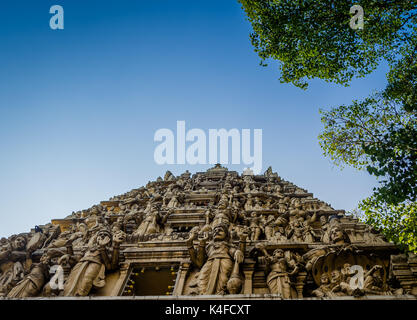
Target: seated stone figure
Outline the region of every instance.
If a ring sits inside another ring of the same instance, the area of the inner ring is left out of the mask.
[[[331,292],[331,288],[330,279],[327,273],[323,273],[320,278],[320,287],[312,291],[312,294],[317,297],[324,297],[329,296],[329,295]]]
[[[383,267],[380,265],[375,265],[365,274],[364,279],[364,290],[366,294],[381,295],[392,295],[392,293],[389,288],[387,284],[383,279],[382,273]]]
[[[346,272],[342,273],[341,271],[337,270],[333,270],[331,274],[331,286],[332,286],[331,290],[327,295],[328,297],[345,296],[356,296],[361,295],[361,292],[359,288],[354,289],[351,287],[349,282],[348,282],[350,278],[345,276],[351,276],[355,274],[347,274]],[[351,266],[345,266],[344,268],[348,268]]]
[[[169,215],[173,213],[173,208],[169,208],[168,214],[164,215],[161,214],[156,206],[152,206],[152,208],[149,212],[145,214],[144,220],[140,223],[139,227],[134,231],[133,236],[139,240],[139,241],[143,241],[145,238],[145,236],[154,235],[152,234],[160,233],[165,223],[169,216]]]

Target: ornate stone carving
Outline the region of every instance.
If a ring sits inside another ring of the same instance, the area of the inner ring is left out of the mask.
[[[243,253],[237,248],[230,243],[228,225],[223,222],[218,222],[213,229],[213,239],[206,245],[207,238],[200,239],[197,251],[192,245],[190,241],[194,240],[195,232],[188,241],[188,247],[191,260],[197,268],[201,268],[199,274],[197,282],[199,290],[199,294],[226,294],[228,288],[236,294],[241,285],[239,281],[233,280],[238,278],[239,271],[238,266],[243,260]],[[232,269],[234,277],[230,278],[232,274]],[[231,279],[233,281],[228,284]]]
[[[294,278],[299,273],[299,268],[296,261],[291,256],[291,252],[280,249],[275,249],[272,255],[269,254],[263,246],[258,246],[264,255],[257,258],[261,264],[267,264],[267,283],[270,293],[281,295],[283,299],[293,298],[297,298],[297,292],[295,286]]]
[[[0,239],[0,296],[15,298],[42,296],[131,295],[147,294],[140,282],[149,277],[157,277],[150,285],[161,286],[151,292],[183,295],[273,294],[285,299],[308,297],[325,298],[388,295],[392,297],[403,294],[417,294],[417,257],[411,254],[403,254],[374,230],[352,217],[345,215],[343,210],[335,210],[328,204],[315,198],[308,191],[282,179],[270,168],[262,175],[255,175],[248,169],[242,175],[217,165],[205,172],[185,173],[176,177],[169,171],[161,178],[84,210],[75,212],[63,219],[56,219],[44,226],[37,226],[30,232]],[[173,278],[172,282],[161,284],[162,279]]]

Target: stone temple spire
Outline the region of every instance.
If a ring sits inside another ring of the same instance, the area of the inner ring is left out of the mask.
[[[383,236],[354,217],[345,215],[345,210],[335,210],[327,203],[316,198],[308,191],[282,179],[269,167],[262,175],[254,175],[252,170],[246,169],[240,174],[217,164],[206,171],[193,173],[187,171],[177,177],[169,171],[161,178],[83,210],[75,212],[63,219],[52,219],[51,223],[37,226],[29,232],[0,239],[0,296],[12,298],[67,296],[110,296],[184,295],[203,296],[222,294],[225,300],[229,295],[244,294],[247,299],[261,295],[286,299],[307,298],[312,299],[367,296],[374,298],[385,296],[393,299],[410,298],[409,294],[417,294],[417,257],[411,254],[402,254],[395,245],[386,241]]]

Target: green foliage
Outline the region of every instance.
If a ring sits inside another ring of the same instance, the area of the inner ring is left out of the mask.
[[[347,106],[343,105],[328,111],[320,110],[324,127],[324,131],[319,137],[321,146],[325,152],[325,155],[330,157],[337,165],[349,164],[360,170],[373,163],[365,152],[363,145],[367,146],[375,144],[381,139],[382,135],[388,132],[390,126],[395,124],[400,121],[404,114],[398,114],[394,105],[383,103],[380,96],[375,95],[362,101],[353,100],[352,105]]]
[[[408,250],[417,253],[417,202],[408,202],[393,206],[379,201],[373,197],[371,197],[362,201],[359,206],[362,211],[360,218],[362,221],[373,226],[377,230],[381,231],[388,240],[393,242],[404,250]]]
[[[358,1],[342,0],[239,0],[253,28],[253,32],[250,37],[253,45],[260,58],[264,60],[271,58],[280,61],[281,81],[291,83],[302,88],[307,88],[307,79],[318,78],[345,85],[354,77],[362,77],[375,70],[382,58],[394,64],[404,47],[415,35],[415,28],[417,17],[417,0],[364,0]],[[355,4],[360,4],[364,10],[364,29],[352,30],[349,25],[351,19],[350,8]]]
[[[407,45],[403,47],[400,53],[402,58],[391,65],[391,69],[387,76],[388,80],[388,84],[384,93],[385,97],[392,99],[403,105],[405,110],[409,112],[417,112],[417,36],[415,36],[409,40]]]
[[[390,70],[387,76],[388,84],[384,90],[360,101],[355,100],[349,105],[343,105],[327,111],[321,110],[324,130],[319,137],[324,154],[339,166],[350,165],[360,170],[364,169],[381,180],[379,187],[374,189],[374,194],[359,204],[365,221],[383,232],[390,239],[404,248],[415,251],[417,247],[416,225],[417,193],[417,0],[364,0],[358,1],[340,0],[239,0],[252,26],[251,41],[261,60],[261,65],[267,65],[264,61],[271,59],[279,61],[280,81],[293,84],[303,89],[307,88],[309,79],[317,78],[347,86],[354,77],[363,77],[373,71],[383,59],[388,62]],[[349,25],[352,18],[349,8],[358,3],[364,10],[364,29],[352,30]]]
[[[319,137],[321,146],[325,155],[331,158],[338,165],[348,164],[360,169],[366,169],[371,174],[382,178],[380,187],[376,189],[375,196],[377,200],[386,202],[395,205],[405,201],[417,201],[417,119],[415,113],[409,112],[393,101],[385,98],[383,94],[377,94],[362,101],[355,101],[349,106],[342,105],[329,111],[321,110],[324,127],[324,131]]]
[[[417,37],[413,37],[401,49],[401,57],[393,64],[387,77],[388,83],[386,89],[382,92],[360,101],[355,100],[351,105],[334,108],[329,111],[321,111],[324,125],[324,131],[319,137],[321,146],[325,155],[330,157],[338,165],[348,164],[360,169],[366,168],[369,173],[381,179],[379,188],[375,189],[374,198],[379,201],[384,201],[388,204],[397,205],[404,201],[417,201],[417,51]]]

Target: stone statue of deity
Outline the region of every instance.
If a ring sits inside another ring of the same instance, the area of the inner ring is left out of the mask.
[[[232,245],[229,241],[229,236],[228,225],[221,223],[214,227],[213,232],[213,240],[206,245],[208,238],[203,238],[200,242],[197,251],[192,244],[192,242],[197,234],[193,233],[187,242],[190,255],[192,262],[199,268],[201,268],[197,281],[200,294],[204,295],[221,294],[225,294],[227,290],[227,285],[235,264],[239,264],[243,262],[243,252]]]
[[[269,269],[267,277],[267,284],[271,294],[277,294],[281,295],[283,299],[293,298],[297,298],[297,292],[292,283],[290,279],[299,272],[299,268],[296,261],[288,255],[286,255],[282,249],[275,249],[271,257],[268,253],[265,248],[260,245],[258,247],[264,254],[263,256],[259,256],[258,261],[262,264],[267,264],[267,270]]]
[[[72,270],[65,284],[64,292],[64,296],[87,296],[92,288],[93,286],[99,288],[103,287],[105,284],[105,271],[114,269],[118,266],[119,248],[120,243],[124,241],[125,234],[122,231],[114,235],[113,240],[113,245],[111,254],[108,247],[112,245],[112,235],[108,229],[104,228],[91,238],[88,244],[88,250]]]
[[[32,265],[31,268],[30,273],[21,281],[8,293],[7,297],[12,298],[19,298],[32,297],[38,295],[41,291],[44,285],[49,278],[49,262],[50,258],[46,253],[40,257],[40,262]]]

